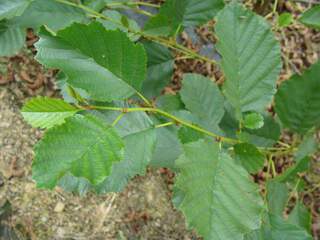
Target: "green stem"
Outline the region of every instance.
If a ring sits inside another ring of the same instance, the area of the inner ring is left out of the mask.
[[[232,144],[240,143],[240,141],[236,139],[221,136],[212,132],[208,131],[204,129],[177,117],[160,109],[148,107],[125,108],[116,107],[100,106],[99,106],[84,106],[83,109],[91,109],[104,110],[119,111],[124,113],[131,112],[137,112],[141,111],[146,112],[153,112],[168,118],[179,124],[180,124],[207,135],[218,139],[218,140]]]
[[[118,115],[116,119],[115,119],[111,125],[113,127],[120,121],[125,114],[123,111],[122,113]]]
[[[176,124],[173,122],[166,122],[168,123],[159,124],[154,127],[157,128],[158,128],[170,126]]]
[[[134,30],[130,28],[123,25],[122,23],[108,17],[82,4],[78,4],[70,2],[67,0],[54,0],[60,3],[79,8],[90,14],[90,16],[94,16],[94,17],[106,20],[126,28],[131,33],[140,35],[145,38],[156,42],[169,48],[173,49],[193,58],[199,59],[203,61],[208,62],[212,64],[216,64],[218,63],[214,60],[210,59],[195,52],[185,47],[184,46],[172,41],[168,41],[167,39],[155,36],[149,35],[143,32]]]
[[[160,5],[144,2],[113,2],[106,5],[109,6],[137,6],[145,6],[157,8],[160,8]]]

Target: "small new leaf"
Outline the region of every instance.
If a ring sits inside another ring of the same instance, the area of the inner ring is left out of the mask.
[[[264,124],[264,119],[262,115],[258,113],[253,112],[253,113],[246,114],[244,117],[244,119],[243,123],[245,128],[252,129],[257,129],[261,128]]]
[[[30,100],[24,105],[21,111],[23,116],[26,121],[34,127],[46,128],[50,128],[56,125],[59,125],[65,122],[65,119],[72,116],[81,110],[67,103],[60,99],[51,98],[43,97],[38,97]]]

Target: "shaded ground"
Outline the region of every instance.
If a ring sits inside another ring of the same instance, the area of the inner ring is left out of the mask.
[[[45,95],[52,96],[56,95],[53,71],[44,71],[41,66],[32,59],[32,53],[26,51],[10,59],[0,59],[0,206],[7,200],[12,204],[11,216],[7,221],[10,226],[14,226],[16,234],[19,238],[11,239],[90,239],[105,240],[114,239],[156,239],[175,239],[180,240],[197,239],[193,233],[186,230],[185,222],[182,216],[174,210],[170,202],[170,187],[167,183],[167,175],[160,171],[149,171],[146,177],[138,177],[132,181],[123,193],[116,195],[111,194],[104,196],[89,195],[82,198],[64,192],[58,189],[54,191],[37,190],[30,176],[31,164],[33,156],[32,148],[41,136],[41,132],[32,128],[23,122],[18,109],[28,97],[36,95]],[[288,79],[294,72],[300,72],[318,59],[320,55],[320,33],[309,29],[299,24],[294,24],[290,27],[277,31],[277,36],[281,40],[284,65],[280,81]],[[306,190],[303,194],[303,198],[307,206],[313,211],[313,231],[316,240],[319,234],[320,224],[319,214],[320,208],[320,193],[319,189],[320,175],[320,155],[315,155],[312,165],[312,170],[305,178],[307,182]],[[198,72],[208,76],[215,77],[220,84],[224,79],[216,67],[193,60],[177,60],[175,74],[172,85],[167,91],[174,91],[179,88],[182,72]],[[285,1],[279,1],[284,3],[280,5],[280,11],[290,11],[297,15],[305,8],[295,4],[294,8]],[[210,25],[197,30],[204,42],[215,41],[214,37],[209,33]],[[289,166],[292,161],[291,157],[275,159],[278,172],[283,172],[283,168]],[[198,48],[187,35],[183,35],[182,41],[191,48]],[[283,135],[286,142],[292,141],[289,135]]]

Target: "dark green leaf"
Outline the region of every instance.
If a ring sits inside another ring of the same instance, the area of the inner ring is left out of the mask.
[[[214,239],[242,239],[244,234],[255,229],[259,228],[261,222],[262,206],[263,205],[258,186],[251,181],[248,173],[231,158],[219,149],[219,144],[206,142],[202,140],[184,145],[184,152],[176,162],[176,165],[179,171],[176,181],[175,187],[184,193],[183,200],[180,200],[179,209],[183,212],[186,217],[189,227],[195,228],[200,235],[209,240]]]
[[[166,94],[168,95],[161,95],[161,96],[157,98],[156,105],[161,109],[168,112],[178,111],[183,109],[184,107],[184,105],[181,99],[180,95],[172,95]]]
[[[108,101],[124,99],[132,95],[135,91],[140,90],[143,81],[145,77],[146,67],[146,59],[145,52],[141,44],[135,44],[129,40],[125,33],[118,31],[108,31],[99,23],[94,22],[89,25],[75,24],[57,33],[57,36],[52,36],[44,35],[36,45],[38,52],[36,58],[43,64],[49,67],[62,69],[64,73],[68,76],[67,82],[72,86],[86,90],[93,100]],[[113,44],[117,42],[122,44]]]
[[[253,145],[246,143],[242,143],[234,145],[235,159],[235,160],[240,162],[243,167],[250,173],[255,173],[259,171],[263,168],[265,158],[263,154]]]
[[[224,4],[223,0],[167,0],[161,7],[159,13],[155,16],[150,19],[147,23],[145,27],[145,31],[150,34],[170,36],[175,35],[183,27],[197,26],[201,24],[205,23],[214,17],[217,13],[217,12],[223,8]]]
[[[320,124],[320,85],[320,62],[318,62],[305,71],[301,76],[295,75],[288,80],[281,84],[279,89],[275,97],[275,110],[284,126],[298,133],[303,134],[307,132],[311,128],[319,124]]]
[[[310,159],[307,155],[307,157],[305,157],[295,164],[287,169],[285,172],[276,178],[278,182],[279,181],[282,182],[286,182],[291,181],[297,178],[299,172],[300,173],[301,173],[309,169],[310,163]]]
[[[204,137],[204,135],[203,134],[192,129],[187,127],[181,127],[178,131],[178,135],[180,140],[183,144],[196,141]]]
[[[145,96],[149,98],[154,97],[159,95],[163,89],[170,81],[172,77],[174,68],[174,59],[169,49],[159,44],[152,42],[143,42],[148,58],[148,64],[147,77],[142,87],[142,91]]]
[[[299,20],[304,24],[311,27],[318,29],[320,29],[320,5],[317,5],[315,6],[303,13]]]
[[[296,153],[295,154],[295,158],[298,163],[299,161],[307,156],[309,156],[316,152],[319,146],[319,144],[315,138],[313,133],[312,133],[305,136],[304,136],[303,140],[300,144]]]
[[[218,39],[217,49],[222,56],[221,66],[226,78],[224,85],[224,92],[227,98],[236,110],[237,119],[241,119],[241,112],[255,111],[259,112],[267,106],[275,92],[276,81],[280,72],[281,66],[281,62],[280,45],[276,40],[266,20],[250,11],[243,8],[239,3],[231,3],[222,10],[217,17],[216,32]]]

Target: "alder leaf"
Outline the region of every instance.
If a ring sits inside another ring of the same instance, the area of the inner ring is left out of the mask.
[[[303,228],[308,232],[310,233],[312,221],[311,213],[309,211],[302,202],[298,201],[295,206],[293,210],[290,213],[288,217],[288,222],[292,224]]]
[[[250,173],[256,173],[262,169],[264,165],[265,156],[264,158],[264,156],[255,146],[248,143],[242,143],[234,145],[235,159],[235,160],[240,162],[243,167]]]
[[[47,33],[42,35],[41,40],[35,45],[38,51],[36,59],[43,64],[48,67],[61,69],[68,77],[67,81],[71,86],[83,89],[88,93],[93,100],[104,101],[121,100],[129,97],[141,89],[142,83],[145,78],[146,68],[146,55],[142,45],[131,42],[125,33],[118,30],[114,31],[106,30],[99,22],[95,22],[85,25],[76,23],[67,28],[58,32],[56,36],[51,36]]]
[[[311,128],[320,124],[320,77],[320,61],[313,65],[300,76],[299,75],[295,75],[288,80],[282,83],[275,97],[275,110],[284,126],[297,133],[304,134]]]
[[[258,113],[254,112],[247,114],[244,117],[243,124],[245,128],[252,129],[257,129],[261,128],[264,124],[264,119],[262,115]]]
[[[245,169],[235,163],[234,160],[225,153],[221,152],[217,143],[211,143],[200,140],[199,141],[190,143],[184,145],[184,152],[176,162],[179,172],[176,178],[175,187],[184,193],[184,195],[178,207],[184,214],[187,220],[189,227],[195,228],[200,235],[209,240],[214,239],[243,239],[244,234],[260,227],[263,202],[259,193],[259,188],[250,180],[250,176]]]
[[[198,124],[204,127],[208,130],[217,132],[219,128],[218,125],[223,117],[224,115],[224,99],[217,85],[209,79],[198,74],[185,74],[183,78],[181,91],[180,92],[182,100],[186,106],[187,109],[194,115],[199,118]]]
[[[10,56],[15,54],[23,47],[25,40],[26,35],[26,31],[24,28],[13,26],[7,21],[6,20],[2,20],[1,22],[0,20],[0,45],[1,47],[0,52],[0,56]]]
[[[35,157],[32,168],[32,175],[39,188],[47,188],[52,189],[63,176],[67,174],[71,174],[77,177],[82,177],[88,180],[91,184],[96,185],[102,182],[110,173],[113,164],[123,159],[124,145],[122,140],[117,133],[114,128],[107,125],[101,120],[93,116],[74,115],[73,117],[66,119],[65,123],[59,126],[54,127],[48,130],[42,140],[36,145],[35,152]]]
[[[270,27],[265,19],[244,8],[241,4],[233,2],[225,7],[217,16],[216,33],[218,38],[217,49],[222,56],[221,66],[226,78],[223,88],[226,97],[235,109],[237,118],[241,120],[241,113],[251,111],[255,111],[259,112],[265,108],[267,104],[271,102],[271,98],[275,92],[276,81],[280,72],[281,66],[281,61],[280,46],[273,34]]]
[[[149,98],[159,96],[164,87],[169,83],[172,77],[174,68],[174,59],[172,54],[169,49],[159,44],[152,42],[143,42],[148,57],[147,72],[147,77],[143,84],[142,88],[142,92],[145,96]]]
[[[268,209],[270,213],[277,215],[282,216],[284,209],[286,206],[289,195],[289,190],[285,183],[280,182],[276,180],[269,180],[266,185],[267,197]]]
[[[45,97],[36,97],[28,101],[23,107],[21,111],[23,116],[26,121],[34,127],[46,128],[50,128],[56,125],[59,125],[65,122],[65,119],[72,116],[81,110],[67,103],[60,99],[51,98]]]
[[[11,20],[13,23],[21,27],[28,28],[33,28],[37,30],[41,25],[47,25],[51,29],[55,31],[63,28],[69,25],[74,22],[82,22],[86,18],[85,14],[81,9],[61,3],[60,3],[55,0],[33,0],[26,9],[21,16],[19,16]]]
[[[304,12],[302,15],[299,20],[299,21],[307,26],[313,27],[314,28],[320,30],[320,5],[317,5]]]
[[[181,27],[186,27],[197,26],[207,22],[211,19],[223,8],[224,4],[223,0],[167,0],[161,7],[158,14],[150,18],[145,27],[145,31],[150,34],[158,35],[171,36],[177,33]]]
[[[21,15],[31,2],[33,0],[1,0],[0,5],[0,20],[5,19],[9,19],[13,17]]]

